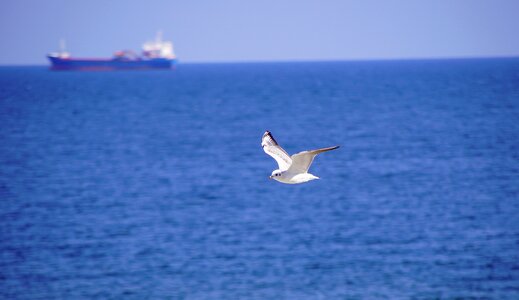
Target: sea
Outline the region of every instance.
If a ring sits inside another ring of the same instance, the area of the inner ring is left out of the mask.
[[[45,67],[0,67],[0,299],[519,299],[519,58],[492,59],[181,64],[173,71],[55,72]],[[309,171],[321,179],[298,185],[285,185],[268,178],[278,164],[261,150],[261,137],[267,129],[288,153],[337,145],[341,148],[318,155]]]

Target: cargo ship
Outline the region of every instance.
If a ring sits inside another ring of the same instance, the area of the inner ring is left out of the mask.
[[[47,56],[51,63],[51,70],[90,70],[94,71],[117,70],[136,70],[159,69],[170,69],[174,68],[177,61],[173,48],[172,42],[163,41],[160,32],[154,41],[144,43],[142,47],[142,52],[140,55],[130,50],[126,50],[116,51],[112,58],[80,58],[72,57],[65,49],[65,44],[63,40],[60,41],[60,51],[48,54]]]

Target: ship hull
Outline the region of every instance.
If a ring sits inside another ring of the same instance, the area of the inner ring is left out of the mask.
[[[127,70],[139,70],[162,69],[173,69],[176,63],[176,59],[159,58],[149,59],[91,59],[69,58],[64,58],[49,56],[48,57],[51,63],[51,70],[72,70],[95,71]]]

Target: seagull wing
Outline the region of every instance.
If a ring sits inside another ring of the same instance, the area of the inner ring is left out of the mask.
[[[288,171],[292,173],[306,173],[310,167],[313,161],[315,156],[320,153],[332,150],[339,148],[339,146],[335,146],[333,147],[323,148],[314,150],[304,151],[298,153],[291,156],[292,163]]]
[[[290,166],[292,164],[292,160],[288,154],[284,149],[280,147],[269,131],[266,131],[263,136],[261,145],[262,145],[264,151],[269,155],[275,159],[279,166],[279,170],[287,170]]]

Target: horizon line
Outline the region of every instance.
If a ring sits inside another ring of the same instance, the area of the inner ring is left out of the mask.
[[[373,58],[329,59],[288,59],[260,60],[262,59],[254,60],[224,60],[208,61],[202,60],[186,61],[184,62],[179,58],[177,64],[182,65],[205,64],[250,64],[273,63],[315,63],[338,62],[376,62],[399,61],[428,61],[451,60],[463,60],[486,59],[514,59],[519,58],[519,54],[517,55],[507,55],[485,56],[454,56],[422,57],[412,57],[390,58]],[[27,64],[23,63],[19,64],[15,63],[16,64],[0,64],[0,67],[45,67],[49,64]]]

